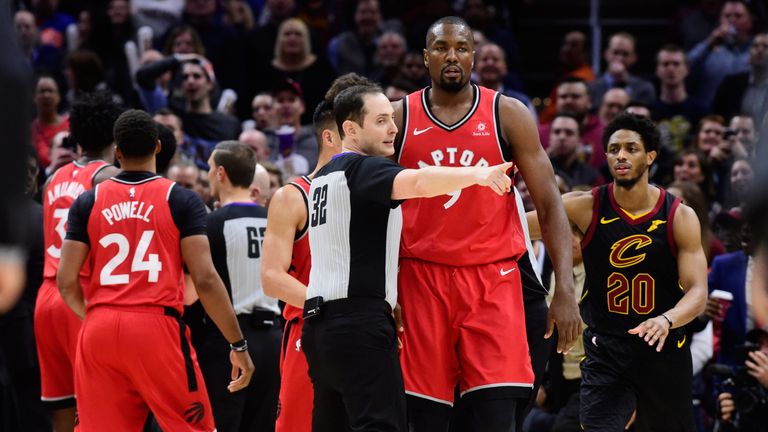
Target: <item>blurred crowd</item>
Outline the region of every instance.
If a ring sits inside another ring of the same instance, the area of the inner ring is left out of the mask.
[[[123,107],[144,109],[171,132],[177,146],[166,172],[169,178],[195,191],[213,208],[206,172],[209,155],[218,142],[235,139],[252,147],[271,181],[260,188],[260,199],[268,206],[270,194],[291,178],[312,172],[319,157],[311,115],[335,77],[352,71],[380,83],[392,101],[430,84],[422,53],[426,28],[438,17],[459,14],[474,28],[475,48],[474,82],[521,100],[539,125],[540,139],[556,171],[561,191],[582,190],[611,181],[601,142],[603,127],[624,110],[653,119],[662,131],[663,143],[650,175],[653,182],[667,188],[694,209],[702,225],[702,241],[710,266],[710,299],[707,313],[690,327],[697,384],[694,396],[700,430],[766,430],[768,367],[768,354],[768,332],[752,307],[748,290],[754,273],[754,245],[744,209],[750,192],[755,188],[755,165],[768,140],[768,37],[764,4],[742,0],[689,2],[686,13],[674,16],[678,34],[655,49],[655,57],[641,60],[655,65],[654,74],[637,74],[639,37],[622,30],[601,39],[601,70],[593,70],[589,49],[591,41],[584,28],[563,32],[556,70],[550,71],[551,87],[545,94],[529,94],[524,80],[526,63],[521,54],[512,16],[518,4],[491,0],[415,1],[367,0],[11,0],[17,41],[33,86],[31,135],[35,182],[40,185],[54,170],[78,157],[77,145],[68,139],[70,106],[83,93],[107,89]],[[578,353],[565,356],[554,354],[536,407],[526,426],[530,431],[573,430],[567,420],[570,398],[578,392]],[[539,270],[549,281],[546,252],[539,243]],[[527,210],[533,210],[532,201],[524,200]],[[525,185],[517,181],[525,199]]]

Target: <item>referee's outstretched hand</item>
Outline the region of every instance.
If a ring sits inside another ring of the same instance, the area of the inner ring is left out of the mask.
[[[478,185],[485,186],[490,188],[499,195],[503,195],[511,191],[512,181],[510,177],[506,172],[514,166],[514,162],[507,162],[501,164],[489,167],[478,168],[476,175]]]
[[[248,386],[255,368],[248,352],[246,351],[238,352],[240,351],[230,351],[230,360],[233,366],[231,374],[231,381],[228,386],[228,390],[231,392],[236,392]]]

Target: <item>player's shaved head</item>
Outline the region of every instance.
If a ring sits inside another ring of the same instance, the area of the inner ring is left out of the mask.
[[[465,20],[459,17],[453,16],[448,16],[439,19],[432,24],[427,31],[426,40],[426,46],[429,46],[437,37],[445,32],[444,28],[450,26],[457,27],[461,27],[458,31],[467,33],[468,40],[474,45],[474,42],[471,28]]]

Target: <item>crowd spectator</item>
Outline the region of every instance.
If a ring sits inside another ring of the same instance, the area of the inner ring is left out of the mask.
[[[248,146],[254,151],[255,157],[257,162],[264,162],[270,160],[271,153],[268,142],[268,138],[264,133],[257,129],[248,130],[241,133],[238,139],[239,142]]]
[[[374,56],[376,49],[376,38],[382,33],[382,19],[378,0],[358,0],[354,17],[355,26],[353,30],[346,31],[330,40],[327,50],[328,59],[339,75],[354,72],[366,76],[371,76],[374,71]]]
[[[277,84],[273,93],[276,104],[278,122],[279,126],[287,126],[293,130],[292,141],[288,135],[284,140],[282,149],[276,130],[270,130],[264,131],[268,137],[271,159],[286,176],[307,174],[311,168],[316,165],[318,156],[317,140],[312,125],[302,125],[301,119],[306,109],[301,86],[292,80],[286,80]],[[287,172],[284,165],[285,159],[291,157],[292,172]]]
[[[32,138],[37,154],[41,169],[44,169],[50,165],[51,161],[51,150],[53,139],[58,133],[68,131],[69,127],[69,119],[68,115],[59,113],[61,97],[57,82],[52,77],[43,75],[37,81],[34,98],[37,113],[37,117],[32,121]]]
[[[478,84],[497,91],[502,94],[512,97],[520,101],[527,106],[532,115],[535,122],[537,122],[537,112],[529,97],[525,94],[505,86],[504,81],[508,73],[506,58],[506,54],[500,46],[494,43],[486,43],[476,48],[476,64],[475,68]]]
[[[604,59],[606,63],[606,72],[600,77],[590,83],[590,96],[594,104],[600,105],[605,94],[609,89],[617,87],[625,89],[632,99],[651,105],[655,99],[655,89],[650,82],[630,73],[632,67],[637,61],[635,37],[625,32],[619,32],[611,36],[604,54]]]
[[[252,117],[255,122],[255,128],[264,131],[273,129],[278,125],[276,111],[275,101],[271,93],[267,92],[257,94],[253,99],[251,104],[252,110]]]
[[[335,77],[335,72],[326,60],[313,54],[309,30],[304,21],[294,18],[284,20],[279,28],[276,42],[274,48],[274,54],[267,73],[264,77],[266,83],[275,83],[290,79],[297,83],[301,86],[304,100],[307,106],[313,107],[322,100],[326,91]],[[306,110],[301,119],[303,123],[309,123],[311,119],[311,110]]]
[[[754,36],[749,52],[749,67],[747,71],[726,76],[718,88],[716,93],[713,107],[715,112],[727,118],[739,113],[749,114],[755,122],[760,122],[768,112],[768,31]]]
[[[740,213],[745,206],[750,195],[754,180],[754,168],[748,159],[744,158],[737,158],[731,166],[730,179],[730,204],[732,207],[729,211]]]
[[[404,55],[402,64],[401,66],[399,79],[406,81],[413,87],[419,89],[427,86],[429,82],[428,72],[424,64],[423,53],[419,51],[411,50]]]
[[[582,144],[580,131],[581,127],[578,117],[569,113],[562,112],[555,115],[549,130],[549,145],[547,151],[555,171],[566,175],[571,185],[576,186],[586,185],[595,186],[603,183],[603,179],[596,170],[581,160],[582,155],[581,150]]]
[[[719,20],[721,5],[721,0],[699,0],[695,6],[680,20],[679,31],[682,45],[685,50],[689,50],[701,41],[707,38],[710,34],[719,24]]]
[[[687,55],[693,72],[691,79],[694,86],[695,95],[707,108],[712,105],[718,87],[725,77],[730,74],[747,72],[750,46],[750,35],[752,28],[752,18],[747,4],[742,0],[728,0],[723,4],[720,14],[720,23],[706,39],[697,44]]]
[[[67,27],[75,22],[74,18],[70,15],[59,10],[59,0],[31,0],[30,3],[32,12],[35,16],[39,30],[40,45],[44,46],[48,46],[54,49],[63,51],[66,47],[66,41],[65,34]]]
[[[146,26],[150,27],[155,35],[160,35],[165,34],[172,25],[178,22],[182,15],[184,7],[184,0],[131,0],[131,10],[138,26]]]
[[[739,114],[732,117],[729,123],[730,130],[734,132],[737,139],[745,149],[750,156],[754,156],[755,154],[758,137],[756,131],[754,120],[750,115]]]
[[[677,196],[687,205],[693,209],[700,224],[700,236],[703,250],[706,256],[708,265],[712,263],[713,258],[726,252],[725,248],[720,240],[712,231],[709,224],[710,219],[708,209],[708,201],[698,184],[692,181],[676,181],[669,185],[668,189],[672,194]]]
[[[98,90],[109,90],[108,84],[105,81],[105,77],[103,63],[97,54],[92,51],[83,49],[79,49],[69,54],[67,58],[64,73],[66,79],[68,90],[66,97],[67,104],[71,104],[77,98],[79,94],[92,92]]]
[[[598,117],[603,124],[607,124],[617,116],[622,113],[630,102],[630,97],[626,90],[622,88],[612,88],[606,92],[600,105],[598,111]]]
[[[592,102],[588,90],[588,84],[582,79],[575,77],[567,77],[557,86],[557,97],[556,106],[558,110],[571,112],[581,119],[581,134],[583,143],[585,147],[585,159],[593,168],[600,170],[605,162],[605,154],[603,150],[602,137],[604,125],[597,116],[591,114]],[[545,149],[549,146],[550,125],[546,124],[539,127],[539,133],[542,144]]]
[[[190,138],[201,140],[206,149],[205,160],[216,143],[220,141],[236,139],[240,133],[240,123],[233,117],[214,110],[211,103],[211,95],[216,79],[211,64],[204,60],[195,60],[184,62],[181,69],[182,75],[182,89],[186,97],[186,107],[178,113],[184,126],[184,131]]]
[[[677,45],[665,45],[658,51],[656,59],[656,75],[660,82],[659,96],[652,106],[652,112],[653,120],[658,124],[666,145],[675,151],[679,151],[687,144],[694,128],[693,128],[706,113],[705,108],[687,93],[685,81],[689,73],[689,68],[685,52]]]
[[[407,46],[405,38],[399,33],[394,31],[386,31],[377,39],[376,46],[376,51],[374,55],[374,61],[376,69],[370,78],[380,83],[383,88],[389,86],[400,74],[402,62],[407,51]]]
[[[712,174],[711,167],[705,154],[693,148],[689,148],[679,153],[675,162],[674,169],[674,182],[691,182],[697,185],[704,194],[709,206],[711,206],[714,200],[715,192]]]
[[[588,63],[587,38],[583,32],[579,31],[571,31],[565,34],[561,43],[558,57],[559,63],[559,75],[555,84],[549,92],[549,103],[540,114],[541,121],[545,123],[551,122],[554,115],[556,113],[557,87],[562,80],[566,77],[577,77],[582,79],[587,82],[590,82],[596,78],[591,67]]]

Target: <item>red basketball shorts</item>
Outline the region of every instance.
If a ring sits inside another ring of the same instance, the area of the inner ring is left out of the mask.
[[[81,325],[81,320],[66,304],[60,296],[55,279],[44,279],[39,290],[34,313],[34,329],[41,374],[41,399],[46,402],[56,403],[74,398],[75,390],[73,378],[74,370],[75,350]]]
[[[194,350],[191,346],[189,329],[172,316],[164,315],[162,307],[142,307],[116,308],[101,306],[87,312],[76,351],[75,374],[79,420],[79,431],[141,431],[151,409],[163,431],[213,431],[215,427],[209,400]]]
[[[281,373],[281,384],[279,397],[278,414],[275,430],[277,432],[311,432],[312,428],[313,392],[313,386],[308,374],[308,364],[301,345],[301,338],[304,319],[298,318],[287,323],[284,334],[280,369]]]
[[[402,308],[404,331],[401,359],[406,393],[452,406],[455,386],[458,382],[462,396],[473,391],[490,388],[505,388],[515,397],[528,397],[534,380],[527,343],[521,281],[516,261],[511,259],[483,265],[460,267],[447,266],[413,259],[401,259],[399,275],[399,302]]]

